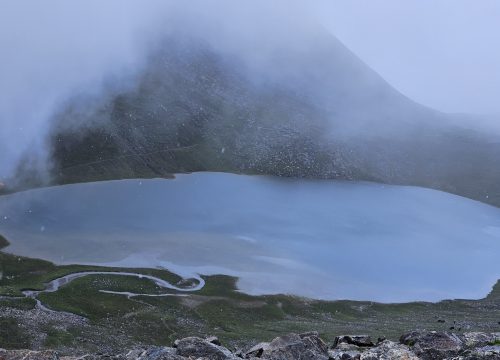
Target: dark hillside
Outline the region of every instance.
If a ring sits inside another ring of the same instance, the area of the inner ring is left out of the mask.
[[[283,51],[271,58],[272,67],[264,70],[252,69],[243,60],[218,52],[203,42],[181,38],[164,42],[163,48],[153,54],[135,89],[111,94],[108,100],[96,105],[89,100],[76,98],[58,114],[58,125],[89,120],[98,125],[76,130],[72,127],[55,126],[52,138],[54,163],[54,182],[59,183],[141,177],[167,177],[176,172],[217,171],[299,177],[355,179],[424,186],[447,191],[500,206],[500,143],[492,141],[487,135],[453,125],[454,116],[436,112],[410,101],[391,87],[334,38],[322,35],[305,52]]]

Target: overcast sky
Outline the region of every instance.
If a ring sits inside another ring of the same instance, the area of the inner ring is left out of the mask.
[[[318,13],[325,25],[355,53],[380,74],[390,83],[406,95],[421,103],[446,112],[492,113],[500,114],[500,0],[335,0],[322,2]]]

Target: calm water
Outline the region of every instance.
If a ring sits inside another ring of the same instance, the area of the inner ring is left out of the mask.
[[[46,259],[61,264],[76,263],[150,267],[162,266],[184,275],[221,273],[240,276],[239,288],[251,294],[288,293],[323,299],[355,299],[384,301],[437,300],[448,298],[480,298],[487,294],[500,275],[500,209],[446,193],[421,188],[349,182],[292,180],[216,173],[197,173],[190,175],[180,175],[174,180],[129,180],[71,185],[36,190],[0,197],[0,231],[13,243],[7,250],[16,254]]]

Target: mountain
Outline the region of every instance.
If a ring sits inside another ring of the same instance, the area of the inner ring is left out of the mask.
[[[362,180],[429,187],[446,191],[500,206],[500,140],[489,133],[467,128],[458,116],[441,113],[415,103],[394,89],[332,36],[319,30],[297,46],[277,46],[262,59],[249,52],[248,57],[222,50],[202,40],[184,35],[170,36],[152,53],[133,87],[122,88],[115,86],[104,96],[97,98],[80,96],[70,99],[56,116],[50,140],[53,160],[52,183],[60,183],[142,177],[168,177],[177,172],[215,171],[295,177]]]

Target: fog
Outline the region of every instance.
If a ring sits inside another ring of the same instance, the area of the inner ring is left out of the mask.
[[[114,76],[129,77],[137,68],[141,60],[141,47],[151,20],[157,15],[154,11],[158,6],[140,6],[133,2],[109,1],[105,6],[98,0],[70,2],[62,1],[13,1],[4,5],[0,15],[0,45],[3,50],[0,69],[0,119],[2,127],[0,134],[0,178],[9,176],[26,150],[35,148],[38,160],[44,162],[46,153],[44,143],[50,120],[57,105],[76,92],[99,91],[106,77]]]
[[[334,34],[392,85],[409,97],[416,101],[441,111],[490,114],[500,114],[500,103],[497,98],[500,93],[500,2],[493,0],[476,1],[468,0],[409,0],[405,1],[391,0],[354,0],[350,1],[334,1],[320,6],[328,6],[328,10],[321,13],[321,20]]]
[[[108,91],[110,86],[133,87],[136,76],[144,65],[148,54],[166,34],[179,31],[201,36],[219,51],[244,59],[248,66],[271,71],[269,54],[284,48],[293,48],[299,52],[306,52],[310,30],[320,26],[329,30],[406,96],[442,111],[487,113],[500,111],[496,98],[500,88],[499,53],[497,23],[500,7],[496,1],[441,1],[439,6],[430,1],[409,1],[403,6],[396,1],[317,1],[312,6],[309,2],[289,1],[193,1],[189,3],[169,1],[106,1],[90,0],[74,1],[53,0],[44,2],[30,1],[4,1],[0,17],[0,47],[3,51],[0,61],[0,181],[12,175],[27,152],[34,168],[45,169],[49,162],[46,138],[54,114],[71,97],[81,93],[98,97]]]

